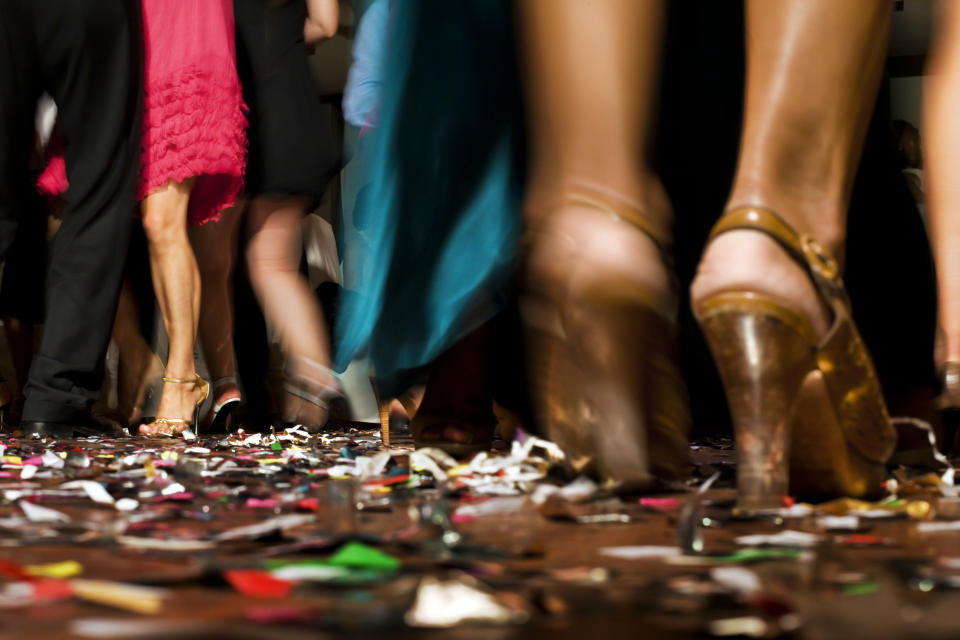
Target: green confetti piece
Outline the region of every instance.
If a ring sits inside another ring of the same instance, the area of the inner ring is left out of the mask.
[[[803,553],[798,549],[757,548],[755,548],[737,550],[731,554],[716,556],[707,556],[710,560],[722,562],[739,563],[748,563],[766,560],[785,559],[794,559],[798,557]]]
[[[363,569],[396,570],[400,567],[400,562],[397,558],[371,547],[358,542],[349,542],[340,548],[328,561],[328,565]]]
[[[867,595],[875,593],[879,590],[879,585],[873,581],[846,585],[841,588],[841,593],[844,595]]]
[[[278,451],[283,449],[282,444],[279,442],[275,442],[271,444],[270,448],[275,451]]]

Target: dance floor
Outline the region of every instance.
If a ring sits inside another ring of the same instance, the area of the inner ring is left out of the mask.
[[[891,472],[890,497],[873,504],[842,500],[813,505],[787,499],[780,511],[749,517],[734,512],[735,451],[730,440],[700,441],[691,448],[691,479],[644,494],[618,495],[585,479],[571,481],[558,472],[558,452],[551,444],[529,437],[461,464],[431,450],[414,452],[410,438],[396,432],[394,447],[385,452],[375,431],[353,427],[314,436],[299,431],[202,437],[191,440],[98,439],[45,442],[3,435],[0,491],[0,637],[215,638],[411,637],[496,638],[670,637],[931,638],[960,636],[960,501],[943,469],[900,468]]]

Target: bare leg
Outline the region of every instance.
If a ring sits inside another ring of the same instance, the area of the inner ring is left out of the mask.
[[[302,237],[301,226],[306,204],[302,199],[258,197],[252,201],[248,213],[248,226],[249,234],[246,253],[251,284],[269,325],[277,334],[288,361],[288,374],[314,381],[317,386],[337,386],[336,380],[330,374],[312,364],[330,367],[330,351],[326,326],[318,301],[299,270],[302,253]],[[325,410],[316,405],[291,396],[285,412],[304,424],[322,426],[327,418]]]
[[[171,182],[148,196],[142,201],[143,225],[147,236],[154,289],[168,335],[169,349],[164,377],[184,380],[196,378],[194,353],[200,304],[200,280],[195,258],[187,237],[187,208],[193,179],[183,183]],[[189,384],[165,383],[157,413],[161,418],[192,420],[196,404],[202,399],[203,393],[199,387]],[[141,426],[141,433],[148,435],[180,431],[185,427],[152,424]]]
[[[936,260],[939,294],[939,324],[944,337],[941,352],[937,354],[939,362],[960,362],[960,249],[960,145],[960,55],[960,7],[954,2],[940,3],[941,19],[937,41],[930,63],[924,114],[930,133],[925,139],[925,164],[927,175],[927,195],[931,240]]]
[[[846,210],[857,163],[882,70],[891,13],[889,3],[879,0],[780,0],[749,0],[747,7],[747,77],[744,121],[739,164],[727,207],[753,204],[775,211],[799,232],[811,235],[836,256],[842,256],[846,230]],[[827,331],[829,319],[806,274],[769,239],[753,231],[726,233],[708,246],[692,288],[694,302],[722,290],[751,289],[780,299],[807,316],[821,335]]]
[[[578,186],[592,187],[642,211],[661,237],[671,237],[672,216],[666,196],[649,160],[655,120],[655,93],[658,87],[663,3],[659,0],[611,0],[588,4],[579,0],[529,0],[519,5],[522,30],[530,146],[530,177],[526,207],[529,222],[536,226],[541,215],[551,216],[550,225],[562,234],[579,239],[582,251],[600,269],[622,271],[665,299],[673,295],[668,286],[668,278],[654,244],[643,234],[625,234],[621,225],[614,222],[600,223],[595,215],[582,216],[581,206],[557,206],[568,189]],[[557,257],[547,250],[544,264],[532,259],[532,271],[548,270]]]
[[[143,404],[148,390],[163,374],[163,366],[141,333],[136,305],[129,283],[125,281],[121,290],[112,336],[119,350],[118,385],[118,410],[125,423],[134,423],[142,417]]]
[[[535,241],[526,258],[522,307],[533,410],[539,427],[566,450],[572,472],[593,470],[626,486],[643,486],[652,474],[672,475],[685,465],[684,435],[688,419],[682,382],[676,372],[672,337],[677,295],[663,251],[669,251],[673,220],[669,203],[650,159],[657,104],[664,4],[661,0],[610,0],[590,3],[579,0],[530,0],[518,4],[526,78],[531,172],[525,213]],[[575,199],[586,190],[594,204]]]
[[[214,405],[221,405],[228,400],[241,398],[237,385],[233,349],[234,310],[232,285],[239,225],[242,218],[243,204],[239,203],[223,214],[220,220],[191,228],[189,234],[196,255],[202,286],[203,294],[200,307],[199,326],[200,341],[213,383]]]

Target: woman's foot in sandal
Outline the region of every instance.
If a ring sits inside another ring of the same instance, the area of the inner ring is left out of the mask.
[[[854,324],[837,262],[831,253],[810,236],[799,234],[777,215],[761,207],[741,206],[732,208],[716,225],[692,290],[693,307],[718,366],[730,407],[738,450],[738,508],[746,512],[781,508],[784,495],[873,497],[879,494],[896,438],[870,358]]]
[[[569,472],[593,474],[626,490],[649,487],[655,477],[667,478],[682,475],[689,466],[686,437],[691,422],[685,387],[677,362],[676,312],[678,296],[667,231],[668,207],[664,198],[650,197],[647,212],[590,187],[570,187],[536,218],[528,235],[530,246],[525,266],[521,311],[526,333],[528,370],[535,421],[544,434],[565,450]]]
[[[213,403],[202,431],[206,433],[228,433],[234,430],[234,419],[242,401],[242,397],[237,384],[236,378],[231,376],[216,379],[212,382],[213,398]]]
[[[490,332],[487,325],[483,325],[462,338],[437,358],[431,369],[419,406],[410,424],[410,430],[417,448],[438,448],[456,457],[470,455],[490,448],[495,424],[488,384],[487,356],[489,349]]]
[[[209,383],[195,374],[185,378],[163,377],[164,385],[156,417],[151,423],[140,425],[139,431],[141,435],[149,437],[175,437],[183,433],[186,429],[195,428],[200,406],[209,394]]]
[[[334,371],[320,363],[305,357],[297,356],[289,358],[285,371],[283,387],[285,394],[285,404],[281,421],[286,425],[300,425],[312,433],[320,431],[328,422],[332,416],[345,417],[337,414],[347,413],[346,400],[340,380]]]

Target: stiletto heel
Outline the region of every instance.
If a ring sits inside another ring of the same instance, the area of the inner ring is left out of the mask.
[[[799,235],[773,212],[754,207],[741,207],[728,212],[715,226],[710,239],[733,230],[755,230],[772,238],[807,272],[833,317],[828,333],[820,340],[809,321],[798,312],[765,294],[751,291],[725,291],[708,297],[697,304],[695,311],[721,375],[734,426],[738,455],[738,509],[748,512],[782,507],[784,495],[872,497],[880,493],[885,474],[885,465],[896,444],[896,432],[887,413],[873,365],[854,325],[836,261],[810,237]]]
[[[211,409],[211,415],[209,424],[204,431],[208,433],[228,433],[232,425],[234,415],[241,403],[241,397],[231,397],[221,403],[214,403]],[[213,381],[212,386],[215,398],[221,389],[228,386],[236,387],[237,383],[236,378],[232,376],[226,376]]]
[[[684,384],[677,365],[675,310],[630,276],[590,264],[591,257],[579,254],[577,240],[542,227],[533,231],[530,241],[554,243],[549,258],[552,264],[577,265],[574,270],[551,277],[530,277],[520,303],[528,351],[528,372],[536,422],[566,453],[569,472],[596,474],[624,488],[645,488],[657,477],[677,477],[689,467],[686,436],[691,421]],[[579,187],[564,194],[561,206],[575,206],[609,224],[611,220],[623,226],[619,233],[639,233],[652,240],[671,279],[671,290],[677,288],[667,245],[639,211],[593,191]],[[571,255],[562,255],[565,246]]]
[[[201,389],[201,396],[196,403],[193,413],[193,421],[180,418],[170,418],[162,416],[158,416],[153,420],[151,424],[158,425],[175,426],[177,427],[181,426],[185,429],[194,427],[198,424],[200,407],[209,395],[210,387],[209,383],[205,380],[196,375],[194,378],[172,378],[164,376],[162,379],[165,384],[169,383],[176,384],[192,384],[196,388]],[[171,433],[162,433],[161,435],[176,435]]]

